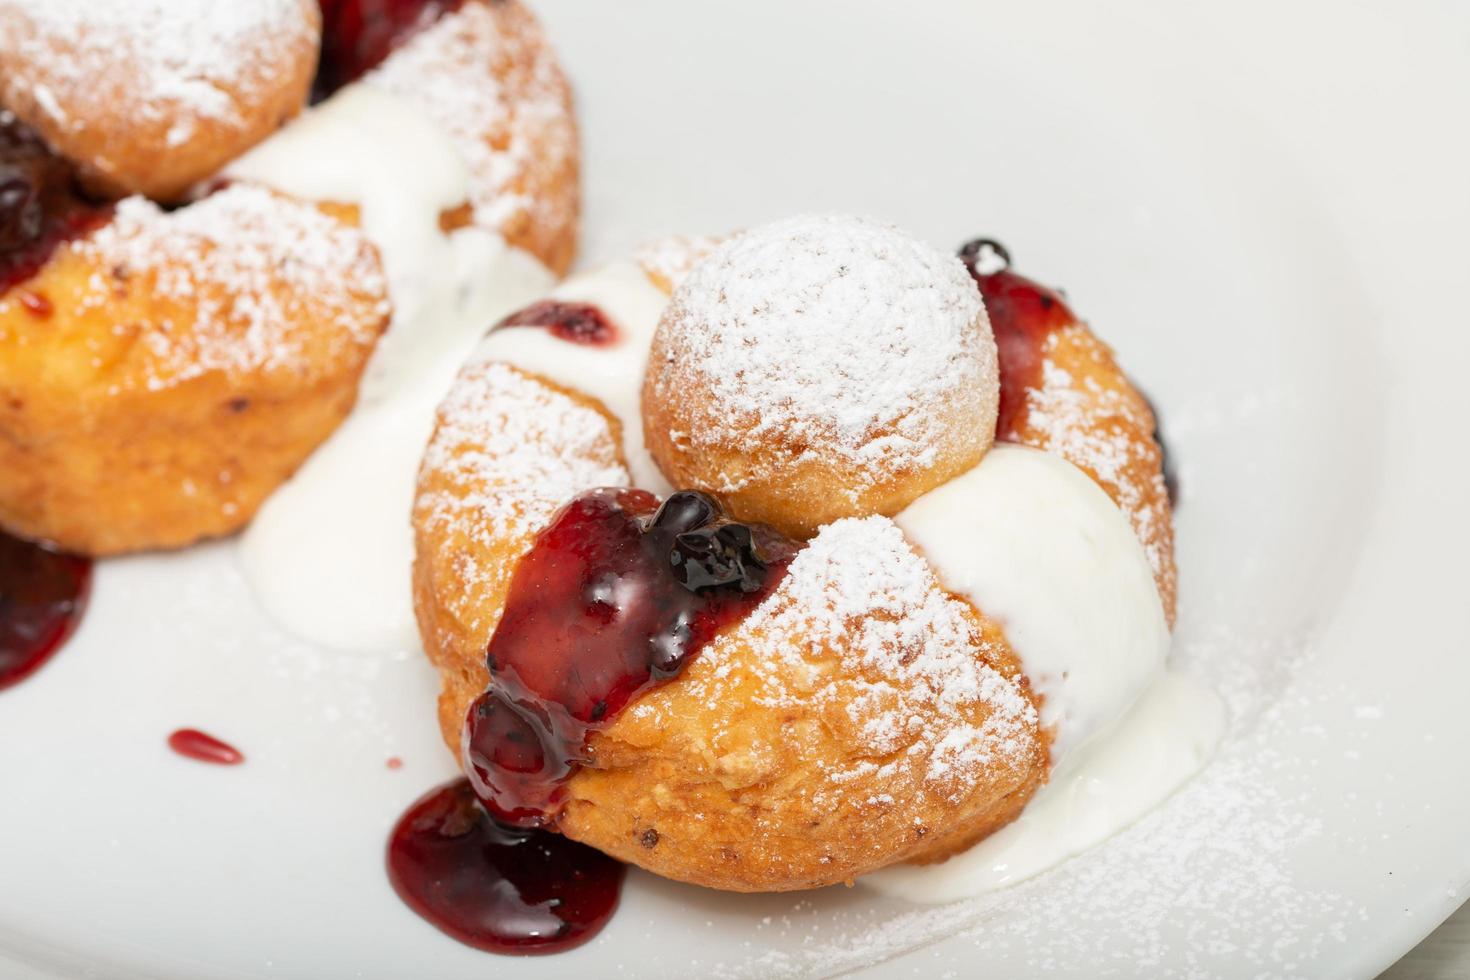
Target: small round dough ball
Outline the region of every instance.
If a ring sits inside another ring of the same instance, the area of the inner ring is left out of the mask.
[[[717,492],[740,519],[770,524],[793,536],[808,537],[820,526],[846,516],[893,515],[919,496],[975,465],[994,441],[999,389],[996,348],[979,292],[959,260],[881,222],[846,216],[804,216],[753,229],[722,244],[692,270],[674,292],[655,335],[642,397],[647,446],[673,485]]]
[[[135,0],[99,3],[94,0],[0,0],[0,101],[60,154],[77,164],[86,182],[109,196],[137,193],[161,200],[177,200],[193,185],[277,130],[305,106],[320,47],[321,16],[314,0],[258,0],[224,3],[201,0]]]

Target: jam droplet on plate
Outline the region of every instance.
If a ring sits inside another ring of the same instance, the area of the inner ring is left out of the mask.
[[[731,522],[714,499],[700,492],[676,492],[660,507],[654,495],[637,489],[601,489],[582,494],[559,512],[515,568],[503,616],[486,650],[491,684],[469,709],[463,743],[465,769],[483,803],[495,818],[517,827],[552,825],[566,781],[583,760],[587,735],[611,723],[618,712],[643,691],[678,674],[720,627],[739,618],[761,601],[779,581],[799,545],[767,527]]]
[[[0,113],[0,293],[34,276],[59,246],[104,224],[112,214],[109,208],[97,207],[83,200],[76,189],[74,171],[65,161],[51,153],[35,134],[4,113]],[[50,315],[50,301],[32,293],[22,304],[36,316]]]
[[[542,327],[560,339],[589,346],[606,346],[615,342],[618,335],[617,328],[601,310],[593,304],[545,300],[533,304],[513,314],[496,324],[495,329],[515,327]]]
[[[176,730],[168,736],[167,743],[172,750],[180,755],[197,761],[220,765],[238,765],[245,761],[244,754],[231,745],[202,731],[187,728]]]
[[[1061,293],[1010,271],[1011,258],[1005,247],[992,239],[975,239],[961,247],[959,254],[981,291],[998,349],[1000,391],[997,439],[1011,438],[1026,402],[1027,389],[1041,387],[1045,344],[1051,334],[1080,321],[1067,305]],[[1160,430],[1158,411],[1149,403],[1155,419],[1154,439],[1160,447],[1166,486],[1171,504],[1177,499],[1177,483],[1168,450]]]
[[[92,576],[92,563],[88,559],[56,552],[0,532],[0,689],[14,685],[37,671],[64,643],[76,628],[86,603]]]
[[[463,0],[321,0],[322,24],[322,44],[317,74],[313,89],[313,101],[319,101],[365,74],[383,61],[404,41],[445,14],[458,8]]]
[[[509,828],[488,817],[467,780],[461,778],[420,798],[402,817],[391,834],[387,854],[388,875],[397,895],[419,915],[458,941],[489,952],[516,954],[553,953],[576,947],[595,935],[615,912],[625,871],[623,864],[594,849],[547,830]]]

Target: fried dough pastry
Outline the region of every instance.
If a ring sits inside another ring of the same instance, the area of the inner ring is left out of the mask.
[[[471,221],[498,233],[510,244],[529,252],[559,276],[565,273],[575,255],[580,206],[580,183],[578,138],[569,85],[538,22],[520,0],[467,0],[406,41],[363,81],[410,99],[449,134],[471,174]]]
[[[565,834],[671,878],[735,891],[790,890],[836,883],[896,860],[946,852],[1012,819],[1045,777],[1047,750],[1032,697],[999,630],[967,604],[946,594],[891,521],[875,517],[831,523],[804,549],[776,593],[758,611],[712,642],[677,681],[651,690],[588,743],[590,761],[571,777],[557,825]],[[470,702],[486,687],[485,648],[502,611],[516,561],[559,507],[582,489],[626,483],[616,420],[584,398],[510,367],[491,362],[466,367],[439,412],[438,427],[421,471],[416,509],[415,602],[427,650],[444,678],[439,715],[446,743],[457,751]],[[942,730],[942,746],[925,741]]]
[[[734,891],[782,891],[838,883],[895,862],[940,860],[1012,821],[1049,774],[1054,733],[1023,658],[985,608],[949,590],[889,514],[952,477],[932,477],[960,455],[913,446],[908,484],[886,500],[834,466],[822,474],[842,511],[808,517],[798,464],[865,445],[838,442],[843,396],[806,400],[769,389],[804,371],[843,372],[837,388],[813,380],[824,394],[846,387],[865,413],[899,419],[907,428],[849,428],[881,446],[865,459],[896,451],[889,440],[959,439],[965,453],[984,454],[991,435],[1063,456],[1094,479],[1150,547],[1136,505],[1164,491],[1150,413],[1108,353],[1076,319],[1036,336],[1042,372],[1027,374],[1005,402],[1006,338],[1000,337],[999,378],[974,366],[997,357],[986,316],[963,266],[874,223],[853,219],[804,219],[748,233],[716,248],[708,239],[673,240],[638,255],[643,275],[668,301],[651,346],[639,418],[617,417],[608,406],[635,403],[612,391],[605,404],[580,391],[570,373],[535,373],[492,359],[514,355],[511,344],[489,342],[459,377],[443,405],[418,478],[414,594],[421,635],[443,681],[438,714],[447,746],[468,749],[467,715],[492,681],[485,655],[510,598],[517,566],[568,500],[594,487],[627,485],[624,426],[643,424],[647,446],[672,484],[715,493],[740,520],[774,521],[806,541],[770,593],[744,617],[721,628],[673,678],[649,687],[589,734],[547,821],[566,835],[669,878]],[[901,346],[923,364],[922,392],[902,402],[883,387],[905,370],[890,348],[908,321],[915,331]],[[778,331],[804,315],[831,319],[834,305],[864,344],[850,344],[828,323],[810,327],[819,342],[802,346]],[[849,276],[863,280],[872,311],[852,297],[827,307],[821,287]],[[1141,551],[1131,560],[1148,603],[1172,603],[1172,578],[1159,577],[1155,599]],[[1098,447],[1128,440],[1128,467],[1111,467]],[[803,430],[800,453],[769,446],[793,427]],[[758,474],[760,480],[733,481],[724,452]],[[782,351],[764,360],[727,352],[744,344]],[[922,305],[911,318],[892,316],[901,297]],[[977,410],[986,430],[976,437],[961,420]],[[946,286],[925,294],[920,267]],[[1113,513],[1117,537],[1133,548],[1127,526]],[[711,451],[689,449],[702,426]],[[1165,637],[1159,604],[1150,614]]]
[[[322,20],[314,0],[254,0],[248,3],[219,3],[206,0],[132,0],[108,4],[85,0],[0,0],[0,101],[63,156],[73,161],[93,188],[109,195],[141,194],[159,200],[177,200],[191,186],[275,131],[304,107],[317,62]]]
[[[672,484],[715,490],[737,516],[804,537],[838,517],[896,513],[924,493],[974,466],[994,440],[998,390],[996,353],[978,292],[959,264],[908,236],[894,234],[876,222],[838,218],[798,218],[739,235],[694,268],[672,300],[654,337],[643,396],[646,444]]]
[[[101,229],[58,248],[37,273],[0,294],[0,524],[15,533],[92,555],[177,546],[231,532],[247,522],[261,502],[334,429],[356,400],[357,381],[389,316],[385,285],[374,249],[351,225],[351,211],[336,216],[257,188],[238,184],[180,211],[164,212],[140,199],[125,200]]]

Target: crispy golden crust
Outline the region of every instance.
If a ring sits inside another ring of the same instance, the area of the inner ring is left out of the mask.
[[[809,537],[822,526],[843,517],[870,514],[895,515],[914,500],[976,466],[990,445],[973,440],[951,439],[933,459],[878,478],[862,475],[860,466],[832,457],[806,441],[771,431],[758,441],[749,438],[692,448],[678,437],[693,427],[711,424],[720,414],[715,396],[682,383],[676,386],[688,396],[675,400],[652,393],[661,380],[659,373],[650,370],[644,388],[645,443],[673,486],[706,489],[720,494],[733,514],[745,521],[766,524],[795,537]],[[985,432],[988,420],[983,413],[943,409],[946,424],[952,432]],[[671,362],[656,335],[650,359],[651,365]],[[892,427],[873,429],[874,442],[897,437]]]
[[[138,203],[121,209],[118,219],[89,238],[61,248],[36,276],[0,295],[0,527],[93,556],[172,547],[231,532],[247,522],[261,503],[341,421],[355,401],[357,382],[389,313],[375,251],[349,224],[254,189],[238,188],[169,216]],[[312,248],[325,266],[306,280],[293,277],[291,262]],[[241,223],[238,236],[209,237],[209,218]]]
[[[944,595],[930,576],[916,589],[924,612],[939,615],[957,655],[970,657],[995,690],[950,702],[907,675],[908,665],[930,654],[934,634],[886,643],[874,661],[855,660],[853,650],[874,642],[865,630],[870,620],[893,615],[891,608],[838,623],[784,586],[762,607],[765,616],[747,618],[714,641],[677,681],[653,689],[588,743],[592,760],[570,780],[559,828],[568,835],[668,877],[727,890],[771,892],[838,883],[897,860],[937,858],[1009,821],[1045,778],[1047,745],[1017,662],[997,627],[966,604]],[[512,444],[527,469],[581,467],[586,479],[617,466],[618,423],[595,402],[507,368],[501,370],[540,390],[532,396],[492,381],[484,366],[470,366],[445,404],[420,476],[415,513],[414,599],[424,644],[443,679],[438,715],[446,744],[457,754],[467,709],[488,683],[484,650],[502,612],[514,566],[557,501],[537,498],[543,480],[517,481],[515,472],[483,468],[487,447]],[[932,737],[979,730],[993,741],[983,758],[934,774]],[[517,413],[546,414],[545,424],[501,438]],[[589,431],[567,446],[556,442],[579,410]],[[903,720],[876,741],[870,723],[875,717]],[[470,391],[489,395],[478,410]]]
[[[370,77],[371,83],[413,100],[453,138],[470,170],[474,222],[498,232],[507,242],[534,255],[558,275],[565,274],[575,254],[580,211],[580,180],[578,139],[570,86],[540,25],[525,6],[516,0],[473,0],[408,41]]]
[[[1110,348],[1080,322],[1050,335],[1043,353],[1043,383],[1027,392],[1026,407],[997,439],[1029,445],[1064,457],[1092,477],[1111,497],[1131,523],[1150,562],[1170,627],[1176,618],[1177,576],[1173,545],[1172,510],[1164,480],[1162,450],[1154,439],[1155,419],[1146,399],[1131,383],[1118,364]]]
[[[3,0],[0,4],[0,101],[60,154],[77,164],[83,177],[99,191],[118,196],[133,193],[170,201],[278,129],[304,107],[317,62],[322,21],[314,0],[276,0],[259,14],[259,24],[220,38],[219,15],[207,6],[167,11],[168,18],[155,24],[142,9],[134,15],[135,23],[119,19],[122,5],[108,17],[85,21],[71,34],[68,19],[54,17],[43,4]],[[206,52],[216,45],[223,57],[208,66],[191,64],[189,48]],[[236,21],[253,7],[243,4],[231,16]],[[168,35],[167,49],[158,40]]]
[[[803,216],[730,238],[697,263],[675,288],[654,335],[642,395],[645,445],[673,485],[716,491],[734,515],[802,538],[843,517],[896,514],[915,499],[977,465],[994,438],[998,388],[996,348],[976,285],[954,259],[905,234],[871,220],[830,216]],[[654,250],[655,281],[677,275],[688,247]]]

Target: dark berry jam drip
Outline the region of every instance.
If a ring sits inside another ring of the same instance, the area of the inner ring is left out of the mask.
[[[414,911],[443,932],[470,946],[495,953],[534,954],[558,952],[581,945],[600,931],[617,907],[625,871],[623,864],[594,849],[547,830],[511,828],[489,817],[468,781],[461,778],[419,799],[402,817],[391,834],[387,854],[388,875],[396,892]]]
[[[1041,387],[1045,344],[1051,334],[1079,322],[1060,293],[1010,271],[1011,257],[1002,244],[990,239],[975,239],[961,247],[959,255],[980,288],[998,348],[1000,391],[997,439],[1013,439],[1028,390]],[[1148,402],[1156,424],[1152,436],[1160,448],[1166,487],[1171,504],[1177,500],[1177,481],[1161,430],[1158,411]]]
[[[487,648],[491,687],[474,702],[468,714],[463,744],[465,769],[490,814],[512,826],[531,827],[553,824],[566,779],[584,759],[587,735],[610,724],[619,711],[646,689],[676,676],[721,627],[743,616],[777,585],[798,546],[767,527],[731,522],[711,497],[695,492],[674,493],[660,508],[654,495],[641,490],[605,489],[586,492],[561,510],[515,569],[503,617]]]
[[[998,437],[1004,439],[1014,432],[1026,403],[1027,390],[1041,386],[1045,343],[1051,334],[1078,322],[1060,293],[1010,271],[1010,256],[1003,246],[989,239],[978,239],[963,245],[959,254],[980,288],[998,349],[1000,384]]]
[[[379,65],[403,42],[447,13],[460,7],[463,0],[320,0],[323,21],[321,54],[313,90],[313,101],[320,101]]]
[[[538,327],[547,329],[553,336],[566,341],[591,346],[607,346],[617,342],[618,329],[599,307],[592,304],[545,300],[533,304],[507,317],[495,325],[494,329],[517,327]]]
[[[238,765],[245,761],[244,754],[231,745],[198,729],[178,729],[168,736],[167,745],[177,754],[198,761],[218,765]]]
[[[38,670],[70,637],[80,620],[90,590],[92,563],[86,558],[58,553],[0,532],[0,689],[17,684]]]
[[[78,190],[73,169],[46,147],[36,135],[4,113],[0,113],[0,293],[34,276],[59,246],[106,223],[111,209],[87,203]],[[30,293],[23,304],[32,314],[43,318],[51,313],[49,299]]]

